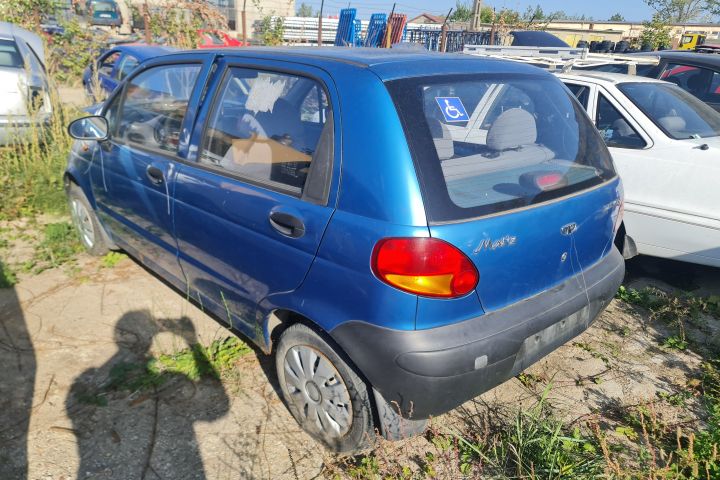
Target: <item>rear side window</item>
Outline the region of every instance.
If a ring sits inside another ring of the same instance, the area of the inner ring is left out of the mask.
[[[332,124],[329,120],[330,111],[326,94],[320,83],[310,78],[290,74],[267,72],[241,68],[231,68],[225,76],[211,114],[200,156],[200,162],[212,167],[226,171],[249,181],[298,196],[303,195],[313,163],[322,155],[321,164],[327,166],[327,157],[332,149]]]
[[[578,84],[566,83],[566,85],[586,110],[588,108],[590,87]]]
[[[646,143],[638,132],[618,109],[601,93],[598,97],[598,102],[596,116],[596,124],[598,129],[609,147],[613,147],[635,149],[641,149],[647,147]]]
[[[14,41],[10,40],[0,40],[0,67],[19,68],[23,68],[24,66],[23,60]]]
[[[523,75],[463,75],[399,80],[388,83],[388,87],[397,105],[423,186],[427,212],[432,222],[455,221],[496,213],[539,203],[574,193],[607,181],[615,176],[610,155],[601,138],[582,109],[557,80],[543,76]]]

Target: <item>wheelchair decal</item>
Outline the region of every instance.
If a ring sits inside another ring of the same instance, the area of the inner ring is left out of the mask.
[[[465,122],[469,121],[469,116],[459,97],[435,97],[436,100],[442,112],[446,122]]]

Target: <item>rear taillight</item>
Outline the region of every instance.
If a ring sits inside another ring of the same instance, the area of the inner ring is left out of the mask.
[[[623,221],[624,213],[624,188],[621,180],[616,190],[617,196],[617,206],[615,212],[613,212],[614,216],[613,234],[617,234],[618,231]]]
[[[462,296],[474,290],[479,280],[479,274],[469,258],[457,248],[444,241],[432,238],[389,238],[379,241],[374,249],[372,259],[372,270],[378,278],[392,286],[408,292],[424,296],[449,298]]]

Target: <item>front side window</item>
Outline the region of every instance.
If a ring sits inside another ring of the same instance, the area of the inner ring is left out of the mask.
[[[117,131],[115,137],[118,141],[136,145],[141,147],[169,152],[177,152],[182,124],[189,101],[201,69],[201,65],[170,65],[151,68],[134,77],[125,87],[124,98],[117,123]]]
[[[399,80],[386,83],[398,108],[423,186],[427,211],[432,222],[464,220],[535,204],[570,194],[604,182],[615,176],[609,153],[584,111],[558,80],[544,76],[524,75],[488,75],[476,74]]]
[[[200,157],[200,162],[256,182],[300,196],[311,168],[318,155],[325,155],[330,147],[325,140],[332,134],[332,123],[328,120],[329,106],[325,91],[317,81],[301,76],[236,68],[231,68],[225,76],[210,118]]]
[[[705,138],[720,136],[720,114],[711,107],[677,86],[660,83],[649,83],[633,82],[620,84],[618,88],[666,134],[673,139]]]
[[[139,63],[138,59],[131,55],[126,55],[123,60],[119,68],[118,75],[118,80],[122,80],[135,70]]]
[[[596,123],[597,127],[608,146],[612,147],[636,149],[641,149],[646,147],[646,143],[638,132],[631,124],[623,114],[609,101],[605,95],[600,94],[598,97],[598,102],[596,114]]]
[[[110,76],[113,70],[115,64],[121,56],[120,52],[112,52],[102,60],[98,70],[101,75]]]

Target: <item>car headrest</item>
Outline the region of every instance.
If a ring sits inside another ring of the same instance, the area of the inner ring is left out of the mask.
[[[686,121],[682,117],[678,116],[666,116],[658,119],[658,123],[665,129],[671,132],[676,132],[685,130],[686,125]]]
[[[523,145],[530,145],[535,143],[537,138],[537,131],[536,122],[533,116],[528,112],[519,108],[514,108],[501,113],[489,129],[487,137],[487,146],[491,149],[497,151],[501,151],[518,148]]]

